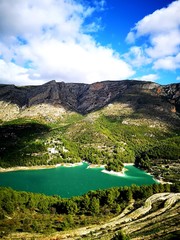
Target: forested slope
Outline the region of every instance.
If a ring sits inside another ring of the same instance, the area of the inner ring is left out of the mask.
[[[115,188],[90,192],[82,196],[69,199],[63,199],[59,196],[52,197],[24,192],[17,192],[11,189],[5,188],[0,188],[0,233],[2,238],[15,239],[37,238],[42,239],[61,239],[62,231],[83,227],[87,229],[91,225],[100,223],[98,229],[92,227],[92,233],[88,231],[76,236],[85,239],[117,239],[128,233],[131,239],[151,239],[155,237],[167,239],[175,239],[179,234],[179,223],[176,214],[179,210],[178,200],[172,204],[169,210],[169,219],[165,216],[168,230],[165,238],[164,221],[160,217],[160,224],[142,220],[138,223],[139,229],[133,231],[126,225],[118,225],[111,229],[109,225],[108,230],[100,229],[102,225],[121,215],[126,210],[130,213],[143,206],[146,199],[156,193],[170,192],[179,193],[180,143],[179,84],[164,86],[145,82],[123,81],[96,83],[91,85],[77,84],[70,84],[51,82],[41,86],[18,87],[6,85],[0,86],[0,117],[1,121],[0,130],[0,170],[3,171],[10,167],[23,166],[54,166],[60,163],[75,163],[84,160],[90,163],[106,165],[107,170],[121,171],[124,163],[134,163],[137,167],[145,169],[159,179],[173,183],[174,184],[158,184],[150,186]],[[164,209],[167,203],[163,200],[157,200],[152,208],[155,213],[160,209]],[[147,228],[146,223],[150,223],[151,227]],[[173,222],[177,223],[176,228],[173,227]],[[150,210],[147,215],[154,213]],[[136,229],[132,222],[132,229]],[[120,232],[122,227],[125,233]]]
[[[82,196],[76,197],[69,199],[63,199],[58,196],[51,197],[40,194],[36,194],[24,192],[18,192],[8,188],[0,188],[0,234],[1,238],[10,239],[16,238],[21,239],[26,239],[27,234],[32,237],[43,239],[46,237],[54,239],[65,239],[60,236],[67,233],[60,232],[67,230],[89,225],[97,225],[88,231],[84,229],[79,236],[88,235],[88,237],[92,229],[95,235],[98,228],[100,231],[102,223],[107,223],[109,230],[103,233],[110,239],[115,235],[116,231],[120,230],[123,226],[122,224],[118,225],[109,223],[115,222],[116,224],[130,221],[126,219],[138,219],[139,216],[149,212],[151,207],[145,213],[145,208],[135,215],[131,214],[123,220],[123,216],[130,213],[136,209],[141,207],[146,199],[155,193],[172,192],[179,192],[178,184],[168,185],[155,184],[150,186],[138,186],[114,188],[105,190],[92,191]],[[156,207],[154,204],[153,208],[162,208],[158,203]],[[155,232],[159,232],[163,226],[161,225]],[[134,228],[127,231],[130,235]],[[58,238],[53,238],[53,234],[57,234]],[[116,216],[119,215],[116,219],[112,220],[113,216]],[[175,222],[178,230],[179,223]],[[103,235],[102,229],[100,234]],[[73,236],[76,233],[72,232]],[[129,209],[127,213],[126,208]],[[73,239],[79,239],[78,237]],[[91,239],[97,239],[92,237]]]

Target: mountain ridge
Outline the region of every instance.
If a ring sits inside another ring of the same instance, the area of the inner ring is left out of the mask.
[[[68,110],[77,112],[81,114],[86,114],[97,110],[115,101],[129,102],[134,108],[141,108],[146,101],[150,106],[153,101],[153,108],[161,108],[160,111],[165,111],[173,113],[180,112],[180,84],[159,85],[158,83],[135,80],[108,81],[98,82],[90,84],[80,83],[71,83],[57,82],[53,80],[42,85],[34,86],[27,86],[19,87],[12,85],[0,84],[0,101],[17,105],[21,110],[27,108],[40,104],[49,104],[55,106],[60,106]]]

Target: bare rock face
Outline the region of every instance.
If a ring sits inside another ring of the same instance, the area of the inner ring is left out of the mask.
[[[172,104],[172,111],[175,112],[180,112],[180,84],[171,84],[169,85],[163,86],[162,89],[162,94],[164,97],[165,98]]]
[[[43,103],[47,103],[58,104],[62,102],[60,102],[59,91],[58,86],[55,81],[52,81],[47,84],[42,85],[32,89],[32,90],[28,92],[27,97],[28,102],[28,106],[31,106]]]
[[[59,107],[68,110],[75,111],[82,114],[86,114],[99,109],[115,101],[130,104],[135,110],[152,111],[153,115],[155,112],[176,113],[180,112],[180,84],[172,84],[164,86],[155,83],[135,80],[113,81],[107,81],[90,84],[57,82],[54,80],[40,86],[35,86],[17,87],[13,85],[0,85],[0,102],[16,105],[19,110],[26,109],[41,104],[47,104],[57,108]]]

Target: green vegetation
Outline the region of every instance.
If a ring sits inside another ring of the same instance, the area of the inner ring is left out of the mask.
[[[118,231],[112,239],[113,240],[130,240],[130,237],[126,235],[126,234],[121,231],[119,231],[119,233]]]
[[[0,156],[1,167],[21,166],[24,165],[24,166],[36,164],[38,165],[42,163],[48,156],[40,154],[45,150],[45,147],[40,139],[42,139],[49,130],[49,127],[32,121],[30,122],[19,120],[17,121],[9,122],[0,126],[0,133],[1,137],[0,144]]]
[[[136,156],[135,163],[136,166],[150,172],[157,178],[164,179],[162,180],[173,182],[179,182],[180,176],[179,171],[178,171],[180,163],[179,164],[180,154],[180,136],[176,137],[169,138],[165,140],[160,141],[156,146],[150,148],[146,151],[141,152],[140,154]]]
[[[123,167],[123,163],[135,163],[137,167],[145,169],[155,175],[154,176],[175,183],[170,185],[166,184],[155,184],[151,186],[135,186],[95,191],[92,191],[82,196],[69,199],[64,199],[59,196],[55,196],[51,197],[40,194],[36,194],[24,192],[18,192],[8,188],[0,188],[0,237],[4,237],[13,232],[45,233],[46,234],[58,231],[61,231],[106,221],[119,214],[133,201],[135,201],[134,206],[138,208],[145,199],[155,193],[167,191],[180,192],[179,178],[180,139],[178,129],[169,124],[165,121],[142,114],[140,111],[135,113],[130,107],[117,102],[108,106],[103,109],[85,116],[75,113],[66,113],[54,122],[47,122],[43,119],[34,120],[30,119],[19,119],[9,122],[1,122],[0,131],[0,167],[28,166],[43,165],[51,165],[68,162],[72,163],[84,160],[94,164],[105,164],[107,170],[121,171]],[[130,239],[121,231],[112,235],[113,239]],[[179,235],[176,231],[172,236]],[[171,233],[168,237],[165,239],[171,239]],[[155,208],[159,206],[152,206]]]
[[[149,118],[144,119],[141,113],[135,113],[127,107],[123,107],[118,102],[110,109],[107,107],[94,113],[90,113],[86,117],[76,113],[67,113],[55,122],[48,123],[39,119],[39,121],[24,119],[19,119],[3,123],[0,127],[1,140],[0,141],[0,167],[26,166],[43,165],[52,165],[64,162],[79,162],[85,160],[94,164],[105,164],[107,170],[121,171],[124,162],[128,162],[132,163],[136,161],[136,165],[140,167],[150,167],[147,159],[163,159],[174,160],[179,159],[180,150],[179,137],[177,136],[178,132],[170,128],[162,121]]]
[[[0,236],[2,237],[7,235],[12,232],[50,233],[57,231],[61,231],[90,224],[95,224],[110,218],[115,214],[121,213],[126,206],[135,199],[136,203],[137,207],[139,202],[141,202],[154,193],[170,191],[175,191],[178,189],[176,185],[165,185],[155,184],[151,186],[144,186],[140,187],[136,186],[115,188],[105,190],[91,191],[82,196],[76,197],[69,199],[64,199],[58,196],[46,196],[42,194],[36,194],[32,193],[15,191],[9,188],[0,187]]]

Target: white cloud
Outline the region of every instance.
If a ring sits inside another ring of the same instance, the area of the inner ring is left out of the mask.
[[[70,82],[75,81],[82,82],[86,82],[90,83],[95,81],[111,79],[125,79],[130,73],[133,74],[133,72],[129,66],[124,62],[114,53],[112,49],[99,46],[93,44],[91,39],[86,39],[85,43],[79,44],[72,42],[64,43],[53,39],[49,40],[45,40],[40,43],[34,42],[30,48],[24,47],[23,55],[27,55],[33,62],[36,62],[36,67],[38,70],[41,79],[57,79],[57,80]]]
[[[153,34],[155,35],[161,33],[165,33],[170,32],[177,29],[179,24],[180,24],[179,11],[180,13],[180,1],[178,0],[179,1],[175,1],[168,6],[167,8],[163,8],[152,13],[153,14],[148,15],[138,22],[132,32],[135,34],[135,37],[138,37],[146,35]]]
[[[29,79],[29,76],[28,69],[26,69],[15,64],[11,62],[8,63],[1,59],[0,60],[0,74],[1,72],[0,79],[0,83],[3,83],[12,84],[12,82],[17,85],[24,85],[24,83],[30,85],[34,84],[34,81]],[[37,81],[36,84],[41,84],[44,82],[42,81]]]
[[[169,56],[162,58],[158,59],[154,64],[154,67],[152,68],[157,69],[162,69],[171,70],[175,70],[179,68],[180,68],[180,53],[175,56]]]
[[[135,43],[136,40],[141,40],[142,36],[147,44],[143,46],[145,55],[150,58],[152,62],[155,69],[161,69],[172,70],[180,68],[180,60],[178,55],[180,50],[179,48],[180,44],[180,19],[179,15],[180,11],[180,0],[171,3],[168,7],[157,10],[151,14],[148,15],[138,22],[137,22],[135,26],[129,33],[126,40],[130,43]]]
[[[157,36],[153,36],[152,40],[151,41],[152,45],[153,46],[146,49],[146,54],[147,52],[148,56],[154,59],[157,59],[162,58],[168,56],[175,55],[179,52],[180,36],[180,31],[178,30],[174,31],[172,31],[165,33],[159,33]]]
[[[30,37],[36,35],[41,36],[42,32],[45,31],[51,32],[52,30],[59,34],[58,37],[62,34],[62,38],[66,38],[71,32],[71,36],[78,31],[84,18],[93,12],[93,8],[88,7],[84,7],[79,4],[73,2],[75,1],[53,0],[25,0],[27,1],[19,0],[14,1],[12,0],[0,0],[0,15],[1,20],[0,22],[1,36],[15,36],[22,35],[26,37]]]
[[[99,45],[88,33],[90,31],[97,31],[100,27],[98,21],[86,24],[86,18],[91,15],[96,11],[102,11],[106,1],[94,1],[94,5],[90,6],[78,3],[74,0],[24,0],[1,0],[0,3],[0,56],[6,63],[6,69],[10,68],[12,82],[16,81],[17,83],[26,84],[30,82],[38,83],[44,81],[55,79],[60,81],[75,82],[91,82],[115,79],[125,79],[133,75],[133,71],[129,65],[124,61],[120,57],[112,48]],[[10,82],[10,76],[4,72],[4,76],[0,76],[0,81]],[[18,74],[21,70],[24,71],[22,75]],[[31,69],[26,69],[27,65]],[[17,69],[12,71],[15,67]]]
[[[153,82],[157,80],[158,78],[159,80],[159,76],[156,74],[147,74],[149,75],[145,75],[137,78],[139,80],[145,81],[149,81]]]
[[[180,76],[177,76],[176,80],[179,81],[180,81]]]
[[[143,47],[134,46],[132,47],[131,47],[128,53],[124,54],[124,57],[128,63],[129,62],[133,67],[138,67],[152,63],[151,62],[151,60],[147,55],[143,48]]]
[[[128,34],[126,38],[126,41],[131,44],[135,43],[135,39],[136,37],[134,32],[132,31],[135,29],[132,29]]]

